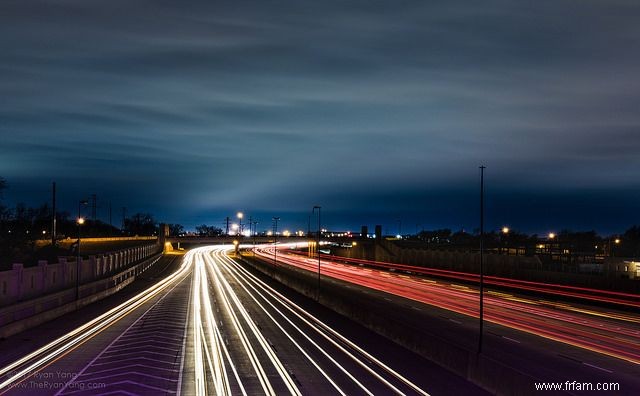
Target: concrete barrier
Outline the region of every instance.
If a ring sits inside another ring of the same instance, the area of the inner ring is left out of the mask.
[[[100,279],[161,251],[161,246],[155,243],[130,248],[97,256],[90,256],[86,259],[81,257],[79,271],[77,269],[78,261],[76,257],[59,257],[57,263],[50,264],[46,261],[39,261],[38,266],[25,268],[22,264],[16,262],[11,270],[0,272],[0,307],[11,305],[19,302],[36,298],[76,286],[76,274],[79,273],[81,283],[85,283]]]
[[[31,299],[0,308],[0,338],[4,338],[46,322],[73,311],[118,292],[135,280],[136,276],[143,273],[161,258],[161,253],[156,253],[142,262],[122,270],[107,277],[94,281],[82,284],[79,289],[80,299],[76,300],[76,288],[72,287],[40,297]]]

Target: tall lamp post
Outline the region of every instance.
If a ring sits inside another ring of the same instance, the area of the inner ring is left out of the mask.
[[[244,214],[242,212],[238,212],[237,215],[238,220],[239,218],[239,225],[238,232],[241,237],[242,235],[242,221]]]
[[[508,241],[507,240],[510,231],[510,227],[504,226],[501,231],[502,233],[501,240],[502,244],[501,245],[501,249],[500,253],[502,254],[503,252],[503,248],[507,250],[507,255],[509,255]]]
[[[274,222],[274,268],[277,264],[277,226],[278,222],[280,219],[280,217],[273,217],[272,219]]]
[[[483,337],[483,327],[484,317],[483,319],[484,311],[483,307],[484,301],[484,268],[483,264],[484,254],[484,245],[483,241],[484,235],[484,172],[485,166],[480,166],[480,238],[480,287],[479,294],[480,298],[479,313],[479,330],[478,353],[482,353]]]
[[[610,237],[609,242],[609,257],[613,257],[614,255],[614,246],[619,245],[621,241],[619,238],[611,239]],[[612,242],[616,244],[615,245],[613,244],[612,243]]]
[[[258,222],[256,221],[254,221],[252,222],[253,226],[253,235],[252,233],[253,239],[253,255],[255,258],[255,248],[256,242],[257,226]]]
[[[81,226],[85,223],[85,219],[81,215],[81,209],[82,205],[87,205],[89,201],[85,200],[80,200],[78,204],[78,215],[77,222],[78,232],[77,247],[76,251],[77,255],[76,268],[76,300],[79,300],[80,275],[81,259],[80,253],[81,233]]]
[[[318,211],[318,225],[317,244],[316,248],[318,260],[318,266],[317,289],[317,302],[320,298],[320,282],[321,270],[320,263],[321,265],[320,251],[320,247],[321,225],[321,206],[314,206],[312,210],[312,214],[315,213],[316,208]]]

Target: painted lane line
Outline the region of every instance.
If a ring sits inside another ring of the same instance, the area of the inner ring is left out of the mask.
[[[584,365],[600,370],[609,373],[613,373],[613,371],[597,366],[589,363],[583,362]]]

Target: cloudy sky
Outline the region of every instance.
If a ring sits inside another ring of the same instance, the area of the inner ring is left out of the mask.
[[[401,219],[405,233],[419,227],[477,228],[479,164],[486,165],[488,226],[507,224],[520,230],[540,233],[563,228],[620,231],[640,220],[640,4],[636,0],[554,1],[351,1],[3,0],[0,5],[0,175],[10,183],[4,201],[37,204],[48,201],[51,181],[57,181],[61,205],[71,211],[78,199],[96,192],[104,219],[108,205],[153,213],[160,220],[191,226],[202,223],[220,225],[224,217],[240,210],[255,214],[266,228],[272,215],[280,215],[284,222],[302,228],[313,205],[322,205],[329,227],[357,229],[361,224],[381,224],[394,233]]]

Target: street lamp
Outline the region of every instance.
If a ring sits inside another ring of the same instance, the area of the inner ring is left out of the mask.
[[[510,231],[509,227],[505,226],[504,225],[501,231],[502,233],[502,238],[501,238],[503,242],[501,248],[506,247],[506,238],[508,235]],[[507,256],[509,253],[508,248],[507,250]],[[502,254],[502,251],[501,252]]]
[[[482,165],[479,167],[480,171],[480,286],[479,295],[480,299],[479,314],[479,330],[478,349],[478,353],[482,353],[483,339],[484,311],[484,267],[483,263],[484,257],[484,206],[484,171],[486,167]]]
[[[613,253],[614,247],[615,246],[611,243],[611,239],[609,239],[609,256],[612,257],[614,256],[614,251]],[[621,241],[619,238],[617,238],[613,240],[613,241],[615,245],[619,245]]]
[[[255,248],[256,242],[257,226],[258,222],[256,221],[254,221],[252,222],[253,226],[253,255],[255,258]]]
[[[312,210],[312,214],[314,214],[316,209],[318,210],[318,224],[317,245],[316,247],[318,259],[318,268],[317,289],[317,301],[319,301],[320,297],[320,280],[321,270],[320,263],[321,265],[320,250],[320,246],[321,224],[321,207],[319,206],[314,206]]]
[[[243,216],[244,216],[242,212],[238,212],[237,215],[238,220],[239,218],[239,235],[242,235],[242,222]]]
[[[277,267],[277,226],[278,222],[280,219],[280,217],[273,217],[272,219],[274,223],[274,233],[273,231],[274,237],[274,269],[276,265]]]
[[[87,205],[88,201],[84,200],[80,200],[78,204],[78,215],[77,220],[78,232],[77,247],[76,251],[77,255],[76,268],[76,300],[79,300],[80,275],[81,258],[80,254],[81,232],[81,226],[85,223],[85,219],[81,215],[81,209],[82,205]]]

